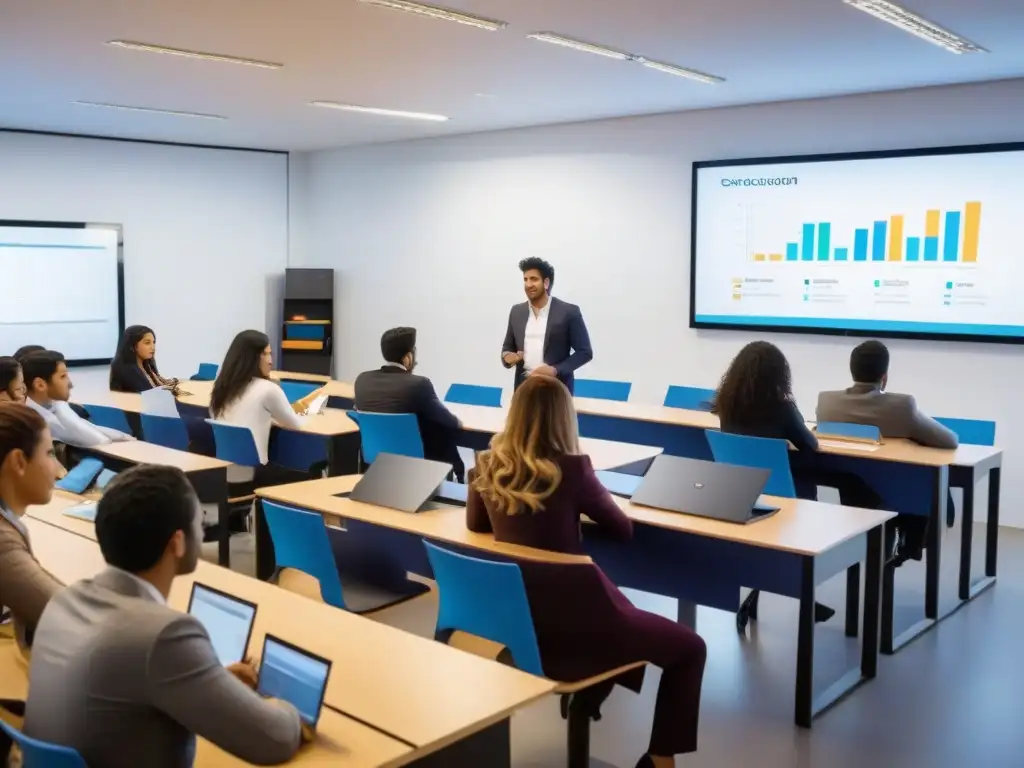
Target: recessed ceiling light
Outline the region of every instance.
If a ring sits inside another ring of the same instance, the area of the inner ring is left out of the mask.
[[[528,38],[610,58],[625,61],[631,60],[634,56],[625,52],[563,36],[550,32],[538,32],[527,35]]]
[[[642,58],[638,58],[637,61],[647,67],[662,72],[686,78],[707,84],[717,84],[725,81],[725,78],[678,66],[649,60]]]
[[[449,120],[448,116],[426,113],[377,108],[326,101],[312,101],[311,106],[390,117],[402,118],[438,122],[444,122]]]
[[[887,0],[843,0],[849,5],[956,54],[984,52],[989,52],[982,47],[940,26],[909,10]]]
[[[137,42],[121,40],[111,40],[107,44],[116,47],[132,50],[185,57],[218,62],[250,66],[271,69],[282,69],[283,64],[252,59],[173,48]]]
[[[85,101],[74,101],[73,104],[80,106],[111,109],[165,115],[216,120],[224,120],[228,118],[217,115],[202,113],[142,107]]]
[[[507,22],[489,19],[468,14],[442,7],[412,2],[405,0],[358,0],[365,4],[406,12],[437,19],[455,22],[489,31],[496,31],[508,26]]]

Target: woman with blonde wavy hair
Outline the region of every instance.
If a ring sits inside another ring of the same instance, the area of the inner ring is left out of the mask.
[[[640,759],[636,768],[668,768],[674,765],[674,755],[696,751],[701,686],[706,656],[705,642],[688,627],[636,608],[594,564],[565,565],[523,560],[519,563],[528,595],[545,674],[563,681],[579,680],[638,661],[646,661],[663,668],[648,751]],[[589,456],[580,453],[576,415],[570,393],[559,380],[544,376],[531,376],[514,392],[504,431],[492,439],[490,450],[480,455],[470,476],[466,526],[477,533],[493,533],[497,541],[565,553],[582,554],[581,515],[585,515],[610,536],[625,542],[632,538],[632,523],[597,478]],[[639,691],[643,674],[611,681],[576,695],[584,701],[575,703],[595,714],[615,682]]]

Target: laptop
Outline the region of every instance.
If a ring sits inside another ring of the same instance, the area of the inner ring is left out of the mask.
[[[198,619],[207,631],[219,662],[225,666],[245,660],[257,608],[255,604],[205,585],[194,582],[188,606],[188,613]]]
[[[88,522],[95,523],[98,507],[98,503],[94,500],[88,500],[64,510],[63,514],[67,516]]]
[[[337,494],[353,500],[413,513],[432,508],[431,502],[441,485],[452,471],[452,464],[386,453],[380,453],[350,493]]]
[[[631,497],[634,504],[740,524],[746,524],[765,519],[779,511],[779,507],[759,504],[758,499],[770,476],[770,470],[732,465],[670,456],[662,454],[655,458],[643,480]]]
[[[601,483],[610,493],[626,498],[631,498],[644,478],[641,476],[621,473],[605,470],[598,470],[595,473]]]
[[[56,484],[56,488],[72,493],[81,494],[87,490],[104,468],[102,461],[95,458],[86,458],[81,461],[60,480]]]
[[[320,715],[332,662],[269,634],[265,638],[256,691],[264,697],[279,699],[291,703],[298,711],[303,722],[314,728]]]

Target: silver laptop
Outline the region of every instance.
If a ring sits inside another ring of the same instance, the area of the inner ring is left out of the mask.
[[[441,485],[452,471],[452,466],[446,463],[385,453],[380,453],[349,494],[338,494],[353,500],[413,513],[436,507],[432,501]]]

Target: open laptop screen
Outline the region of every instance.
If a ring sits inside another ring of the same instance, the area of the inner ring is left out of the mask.
[[[194,583],[189,605],[188,612],[200,621],[206,629],[219,661],[224,666],[244,660],[253,625],[257,605],[198,583]]]
[[[261,661],[257,690],[261,695],[286,701],[295,706],[304,722],[312,726],[316,724],[320,713],[331,666],[331,662],[267,634]]]

